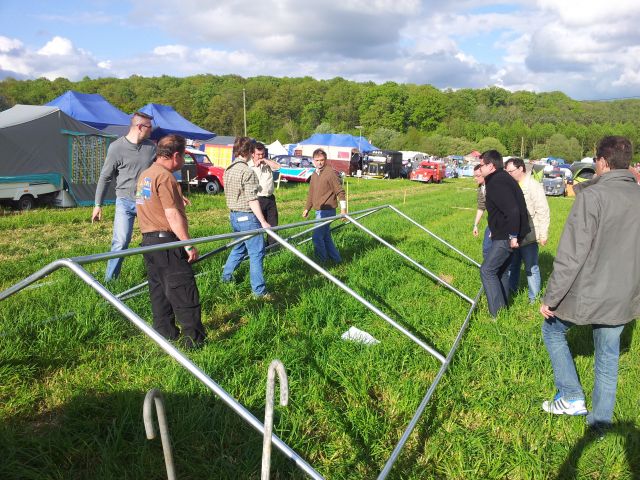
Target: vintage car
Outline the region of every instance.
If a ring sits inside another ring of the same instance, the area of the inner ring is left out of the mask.
[[[543,184],[544,191],[547,196],[567,196],[566,184],[567,182],[566,173],[561,168],[553,168],[553,169],[544,173],[542,184]]]
[[[308,182],[315,171],[311,158],[307,156],[297,157],[299,156],[285,155],[279,155],[272,158],[272,160],[277,162],[280,166],[279,174],[281,179],[292,182]]]
[[[402,176],[402,153],[398,151],[388,150],[375,150],[368,153],[365,157],[362,174],[367,177],[372,178],[383,178],[394,179]]]
[[[474,171],[475,165],[473,164],[464,164],[458,168],[458,176],[461,177],[473,177],[474,175]]]
[[[185,153],[185,163],[181,171],[174,173],[178,181],[186,185],[204,189],[204,191],[210,194],[217,194],[223,189],[224,185],[223,181],[224,167],[214,166],[205,152],[193,148],[187,147]]]
[[[410,174],[409,179],[426,183],[441,183],[445,176],[445,172],[446,168],[445,164],[441,163],[426,161],[422,161]]]

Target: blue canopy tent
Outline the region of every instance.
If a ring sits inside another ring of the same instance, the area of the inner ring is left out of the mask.
[[[95,128],[111,134],[122,135],[126,134],[129,128],[130,118],[127,114],[118,109],[108,102],[105,98],[98,94],[86,94],[70,90],[45,105],[56,107],[74,119]]]
[[[369,143],[366,138],[359,136],[355,136],[348,134],[315,134],[310,137],[300,142],[299,145],[315,145],[339,147],[346,147],[355,148],[362,152],[369,152],[374,150],[378,150],[378,148]]]
[[[208,140],[216,136],[215,133],[210,132],[201,128],[187,120],[183,117],[171,107],[164,105],[150,103],[138,110],[153,117],[153,129],[151,138],[157,140],[168,134],[177,134],[193,140]]]

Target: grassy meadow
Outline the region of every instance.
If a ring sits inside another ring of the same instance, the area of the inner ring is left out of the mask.
[[[160,440],[146,441],[141,406],[147,391],[155,387],[163,391],[178,478],[259,479],[262,437],[82,282],[66,270],[59,270],[34,286],[0,302],[0,479],[166,479]],[[438,371],[440,363],[288,251],[279,251],[265,258],[265,278],[275,300],[266,303],[252,298],[246,265],[240,267],[235,284],[219,282],[226,252],[195,265],[209,342],[189,357],[259,419],[264,415],[266,370],[272,358],[282,359],[289,377],[290,406],[275,408],[274,432],[328,479],[376,478]],[[640,421],[639,410],[640,350],[634,322],[624,330],[614,432],[598,442],[585,435],[584,417],[555,417],[541,411],[541,402],[555,394],[551,369],[540,333],[542,317],[527,301],[525,274],[511,308],[491,320],[483,298],[451,365],[389,476],[395,479],[536,479],[559,478],[618,479],[640,478]],[[332,274],[446,356],[468,310],[468,304],[354,226],[348,224],[333,234],[345,262],[327,268]],[[0,289],[5,289],[56,259],[108,251],[111,238],[113,207],[106,207],[103,222],[90,224],[91,208],[42,209],[0,216]],[[476,205],[475,185],[471,179],[451,179],[440,185],[422,185],[415,182],[349,179],[349,211],[390,203],[477,260],[481,258],[481,238],[471,234]],[[393,212],[385,209],[361,220],[363,224],[471,297],[481,288],[478,269]],[[192,237],[230,232],[224,197],[193,193],[188,213]],[[573,202],[572,198],[550,198],[552,224],[549,243],[539,251],[543,282],[548,278],[563,223]],[[593,347],[589,331],[582,329],[569,333],[578,370],[588,393],[593,385]],[[282,224],[300,221],[308,185],[287,184],[276,192]],[[110,288],[116,294],[146,280],[141,256],[126,258],[122,276]],[[306,477],[274,447],[271,474],[276,479]],[[381,341],[372,347],[339,339],[352,325],[368,332]],[[144,319],[152,321],[147,290],[125,302]],[[102,282],[105,261],[84,266]],[[223,244],[214,242],[199,247],[202,254]],[[311,255],[311,241],[298,248]],[[142,240],[137,230],[132,245]]]

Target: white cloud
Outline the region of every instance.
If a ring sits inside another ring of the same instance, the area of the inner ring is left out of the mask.
[[[37,52],[39,55],[48,56],[66,56],[73,55],[74,51],[73,45],[71,41],[67,39],[62,37],[56,36]]]
[[[167,45],[163,46],[154,47],[153,54],[160,56],[177,57],[182,59],[186,58],[188,51],[188,47],[181,45]]]
[[[39,49],[33,50],[24,46],[20,40],[6,37],[0,37],[0,73],[1,77],[12,76],[18,78],[29,77],[33,78],[44,77],[52,80],[59,77],[64,77],[75,81],[86,75],[92,75],[96,76],[105,74],[104,70],[108,65],[108,60],[99,62],[88,52],[75,47],[69,39],[63,37],[55,36]]]
[[[91,23],[86,12],[70,12],[75,18],[88,20],[97,36],[135,35],[141,25],[153,25],[159,42],[138,51],[118,51],[115,44],[108,58],[98,58],[83,49],[80,37],[50,36],[37,47],[25,46],[25,39],[0,36],[0,75],[14,74],[30,77],[62,75],[74,80],[86,75],[188,75],[200,73],[254,75],[331,77],[338,76],[358,81],[430,83],[439,88],[481,87],[496,84],[509,89],[560,90],[578,98],[640,95],[640,17],[640,1],[618,0],[609,3],[591,0],[462,0],[454,2],[442,0],[222,0],[181,0],[178,7],[173,0],[137,0],[117,13],[103,0],[96,0],[102,9]],[[56,32],[58,27],[52,24],[38,30]],[[55,15],[63,18],[66,12],[57,10]],[[35,16],[47,20],[46,12]]]
[[[9,53],[18,51],[22,50],[23,46],[22,42],[17,39],[13,39],[0,35],[0,53]]]

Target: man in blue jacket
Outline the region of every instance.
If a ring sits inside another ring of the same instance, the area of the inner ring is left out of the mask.
[[[484,177],[486,188],[486,208],[488,215],[488,227],[491,233],[491,246],[486,255],[480,269],[482,283],[487,297],[489,312],[493,317],[497,316],[499,310],[507,306],[509,291],[509,269],[513,249],[518,248],[518,242],[522,240],[530,230],[525,200],[521,189],[518,184],[503,168],[503,160],[501,154],[495,150],[490,150],[483,153],[480,158],[480,171]]]

